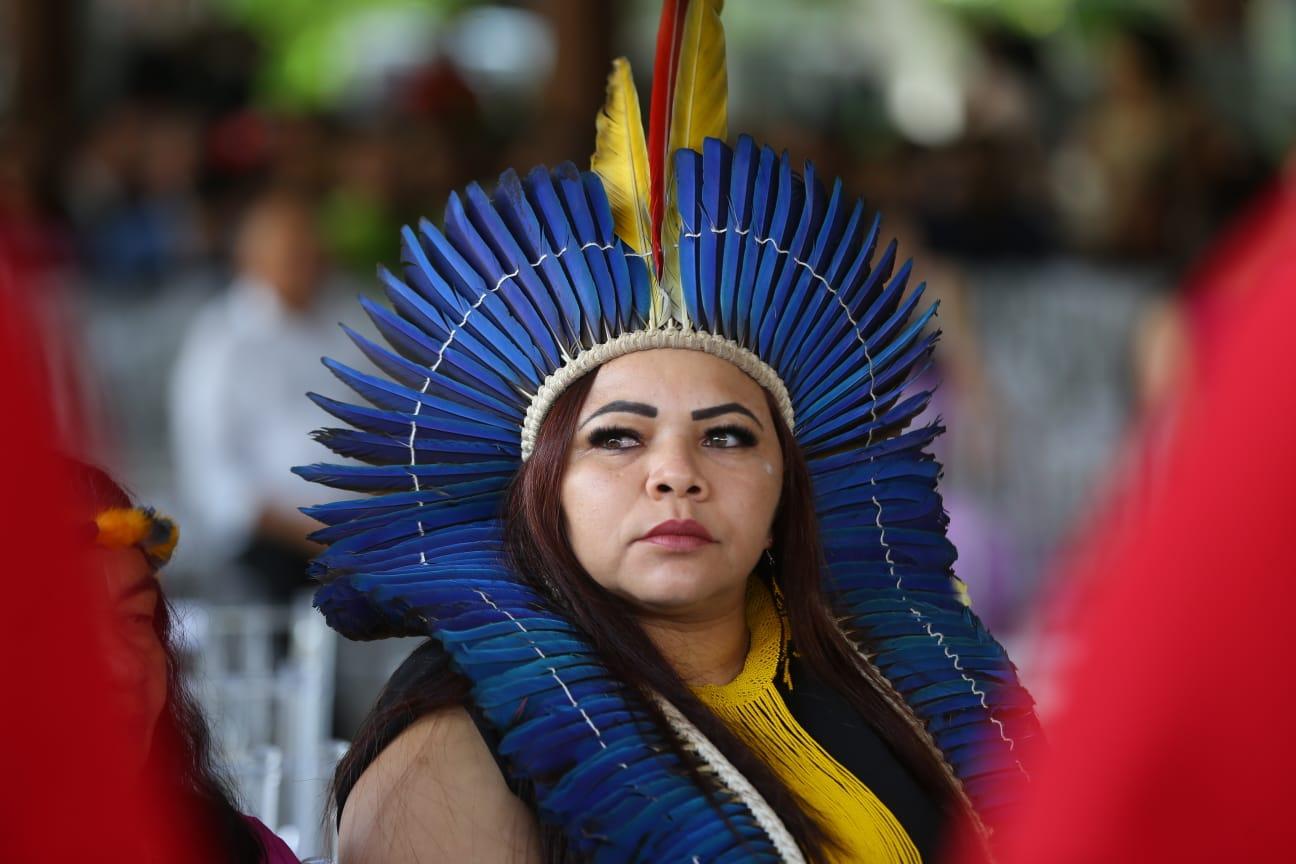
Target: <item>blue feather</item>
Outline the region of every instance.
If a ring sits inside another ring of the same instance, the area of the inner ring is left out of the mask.
[[[850,352],[856,351],[862,340],[867,340],[869,332],[863,320],[864,314],[861,309],[850,306],[848,314],[834,332],[830,332],[821,349],[815,351],[816,359],[813,364],[804,364],[798,379],[797,388],[816,388],[821,392],[826,382],[822,379],[841,372],[849,365],[842,359]],[[860,289],[852,294],[857,304],[860,298],[874,295],[875,286],[888,278],[894,259],[896,245],[893,240],[864,281]],[[851,304],[852,298],[843,297],[844,303]]]
[[[837,179],[822,216],[817,215],[814,223],[810,225],[813,240],[789,304],[775,332],[772,360],[781,369],[794,368],[798,356],[806,350],[808,344],[804,340],[812,330],[823,308],[831,301],[832,295],[828,288],[831,284],[832,273],[828,271],[829,256],[837,252],[841,244],[843,228],[842,209],[842,183]],[[806,184],[810,185],[812,178],[807,164]],[[815,179],[816,201],[822,196]]]
[[[646,328],[649,319],[653,289],[649,268],[648,258],[637,254],[626,261],[629,274],[631,295],[633,304],[630,331]],[[649,257],[652,253],[646,253]]]
[[[342,324],[342,329],[371,362],[395,381],[405,386],[446,398],[457,400],[515,421],[520,429],[523,416],[523,410],[515,404],[511,405],[500,401],[479,387],[467,387],[444,375],[430,376],[427,369],[385,349]]]
[[[699,206],[702,162],[701,155],[692,150],[681,148],[675,152],[675,174],[674,178],[676,205],[681,221],[678,245],[679,279],[686,314],[693,323],[694,329],[708,330],[700,301],[700,276],[698,268],[698,254],[702,236],[710,233],[703,221]]]
[[[467,313],[472,301],[458,293],[442,278],[429,258],[423,245],[408,225],[401,228],[401,258],[406,278],[451,321],[458,321]],[[420,230],[436,232],[425,220],[421,220]]]
[[[768,346],[761,336],[766,333],[765,321],[777,317],[778,311],[773,308],[773,291],[784,269],[796,269],[786,252],[792,227],[799,217],[804,196],[793,176],[786,151],[780,156],[777,171],[777,188],[768,234],[756,238],[761,244],[762,248],[750,315],[748,346],[753,342],[757,353],[763,356]]]
[[[543,377],[539,371],[544,365],[538,354],[534,361],[482,314],[467,315],[462,326],[449,326],[433,307],[402,283],[393,278],[384,282],[384,289],[396,312],[429,336],[429,346],[436,345],[436,356],[440,359],[451,345],[496,368],[525,379]]]
[[[866,433],[870,441],[881,440],[883,430],[890,426],[906,423],[925,407],[931,395],[928,391],[910,391],[917,378],[916,374],[903,380],[897,380],[898,376],[887,375],[884,381],[846,381],[841,388],[842,392],[834,402],[830,397],[823,404],[824,410],[807,419],[801,431],[806,444],[816,448],[832,449],[828,441],[844,433],[848,439],[862,439]],[[919,342],[912,350],[920,353],[930,349],[930,345]]]
[[[562,325],[564,353],[573,354],[582,337],[581,312],[579,303],[571,288],[561,264],[557,259],[538,218],[527,198],[520,179],[514,170],[510,169],[502,174],[493,196],[495,209],[516,238],[526,265],[534,272],[537,282],[533,285],[527,285],[528,289],[548,296],[558,308]]]
[[[454,437],[471,441],[494,441],[504,445],[512,444],[518,436],[514,430],[475,423],[433,409],[419,414],[387,411],[350,404],[312,393],[308,397],[328,413],[358,429],[370,432],[398,437],[402,435],[409,437],[412,431],[417,436]]]
[[[373,464],[404,464],[412,459],[407,441],[395,439],[387,435],[381,435],[349,429],[326,428],[315,432],[313,437],[338,455]],[[485,459],[516,458],[521,446],[506,446],[474,440],[445,439],[441,440],[416,439],[414,450],[414,461],[418,463],[449,462],[453,463],[468,462]]]
[[[306,480],[339,489],[360,492],[376,493],[409,489],[415,482],[422,487],[440,486],[457,480],[494,477],[512,477],[517,467],[509,461],[498,460],[491,462],[480,462],[464,464],[451,464],[376,466],[330,465],[318,463],[306,466],[296,466],[291,471]]]
[[[750,344],[749,336],[754,335],[757,330],[755,296],[765,245],[761,242],[768,234],[774,208],[772,181],[776,170],[776,158],[772,148],[760,148],[758,163],[752,191],[752,210],[750,220],[745,225],[744,250],[736,291],[737,327],[737,340],[742,344]]]
[[[718,331],[730,339],[741,339],[740,330],[738,288],[745,251],[747,247],[743,234],[751,219],[751,188],[756,168],[756,147],[750,136],[740,136],[733,154],[729,172],[729,185],[726,212],[717,215],[718,223],[726,227],[722,256],[723,265],[720,276],[719,293]]]
[[[807,380],[822,370],[824,356],[836,342],[828,338],[829,332],[847,336],[856,330],[850,314],[849,298],[853,296],[852,288],[868,277],[873,253],[881,222],[880,214],[875,214],[865,238],[857,244],[853,241],[842,245],[843,256],[839,266],[846,268],[844,274],[839,272],[837,263],[830,281],[836,288],[826,310],[805,342],[806,350],[787,365],[787,382],[789,387],[799,390],[803,389]],[[863,204],[858,201],[856,211],[862,218]]]
[[[540,256],[529,256],[524,252],[514,234],[479,185],[473,183],[466,190],[466,214],[507,273],[500,273],[497,278],[508,279],[500,288],[506,296],[516,290],[528,298],[539,312],[561,354],[564,348],[575,343],[575,331],[569,321],[566,305],[572,298],[555,298],[549,293],[534,267]],[[534,228],[533,243],[540,240],[539,225],[529,226],[529,220],[522,218],[523,227]],[[515,214],[524,217],[525,212]]]
[[[596,340],[601,341],[613,335],[618,313],[617,309],[616,288],[604,254],[600,248],[594,219],[579,171],[570,163],[564,163],[555,170],[554,175],[560,198],[564,205],[577,239],[577,247],[569,250],[568,254],[583,257],[593,280],[593,284],[598,298],[598,312],[597,325],[592,325]]]
[[[706,138],[703,145],[701,236],[699,240],[698,267],[701,319],[706,330],[719,333],[723,332],[721,295],[723,288],[721,269],[724,244],[727,234],[716,233],[727,224],[728,208],[727,192],[732,153],[724,143],[714,138]]]
[[[446,398],[412,389],[361,372],[325,357],[322,362],[337,378],[376,407],[387,411],[402,412],[417,411],[421,414],[424,408],[461,418],[466,421],[493,428],[505,430],[516,436],[520,426],[514,418],[501,416],[494,412],[484,410],[460,400]]]
[[[599,177],[588,171],[581,174],[588,204],[594,216],[601,245],[608,248],[598,250],[610,271],[616,301],[617,313],[612,326],[624,333],[631,328],[635,319],[636,305],[633,282],[630,272],[629,263],[634,258],[627,258],[631,251],[616,237],[614,219],[606,192]]]
[[[828,404],[834,397],[839,398],[848,388],[864,386],[870,389],[876,388],[879,379],[890,374],[889,365],[896,356],[901,354],[922,335],[925,328],[935,313],[937,307],[931,306],[888,344],[883,346],[872,345],[862,348],[867,360],[863,365],[850,364],[844,373],[840,368],[824,376],[824,381],[816,384],[803,398],[812,404],[804,410],[811,417]]]
[[[776,334],[786,320],[799,320],[804,296],[811,290],[821,288],[805,265],[812,236],[817,231],[824,207],[824,195],[811,163],[806,163],[804,176],[798,183],[794,178],[794,188],[801,191],[801,208],[796,229],[788,246],[783,266],[773,293],[771,314],[767,314],[760,333],[758,344],[764,346],[764,354],[775,367],[779,366],[782,346],[777,343]]]
[[[862,282],[844,298],[851,311],[851,317],[858,321],[863,318],[867,307],[875,301],[891,277],[898,247],[897,241],[893,238],[887,245]]]
[[[439,373],[460,379],[461,383],[471,383],[488,389],[508,402],[517,403],[518,395],[496,372],[477,362],[461,352],[452,352],[448,346],[440,355],[428,345],[424,334],[408,322],[362,296],[359,302],[366,313],[389,344],[408,359],[431,369],[435,365]]]
[[[549,298],[537,294],[523,283],[521,253],[478,185],[472,183],[466,191],[468,206],[459,195],[452,193],[447,204],[445,235],[462,259],[469,265],[475,297],[499,296],[543,356],[549,369],[559,363],[562,328],[557,312]],[[532,276],[528,266],[525,274]]]
[[[601,337],[602,329],[601,305],[593,274],[583,254],[579,254],[580,241],[577,240],[556,187],[557,180],[545,168],[535,168],[527,177],[524,187],[543,228],[545,235],[572,287],[581,310],[581,339],[584,347],[591,347]]]

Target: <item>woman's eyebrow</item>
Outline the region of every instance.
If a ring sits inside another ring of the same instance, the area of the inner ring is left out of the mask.
[[[583,427],[591,420],[606,413],[621,412],[637,414],[651,418],[656,417],[658,412],[656,407],[643,403],[617,400],[608,403],[589,415],[579,426]]]
[[[146,592],[152,591],[160,594],[160,587],[155,577],[149,576],[137,580],[121,592],[119,594],[116,599],[117,602],[123,602],[133,597]]]
[[[692,411],[691,416],[693,420],[707,420],[728,413],[741,413],[751,418],[763,430],[763,426],[754,413],[741,404],[732,402]]]

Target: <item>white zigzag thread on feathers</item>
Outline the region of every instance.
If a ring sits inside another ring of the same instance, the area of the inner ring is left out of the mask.
[[[577,709],[581,715],[585,723],[594,733],[601,749],[605,750],[609,747],[603,739],[601,732],[583,707],[580,706],[570,689],[561,678],[554,667],[550,666],[547,670],[563,691],[571,706]],[[493,609],[503,614],[517,627],[519,631],[529,636],[530,631],[508,610],[500,607],[485,593],[479,589],[473,589],[476,594]],[[630,783],[631,787],[650,801],[655,802],[658,798],[643,791],[637,783]],[[540,647],[528,639],[531,649],[542,659],[548,658]],[[786,833],[786,830],[773,814],[772,809],[770,813],[776,824],[776,828]],[[679,714],[680,721],[688,725],[695,735],[702,736]],[[623,770],[629,770],[629,765],[624,762],[618,762],[617,766]],[[758,802],[768,808],[767,804],[757,795]],[[707,747],[714,749],[710,742],[703,738]],[[694,855],[691,860],[700,864],[698,857]],[[789,861],[802,861],[798,858],[789,858],[785,856]],[[729,769],[733,774],[737,774],[730,764]],[[766,828],[766,826],[757,819],[762,828]],[[658,700],[661,704],[665,705],[664,700]],[[791,847],[795,850],[795,843],[793,842]],[[789,834],[788,836],[788,842],[792,842]],[[723,756],[719,756],[717,751],[718,758],[723,760]],[[743,782],[747,782],[745,778],[741,778]],[[675,711],[672,705],[670,711]],[[753,815],[757,812],[753,808]],[[707,764],[712,764],[710,759]],[[800,854],[798,849],[795,854]]]
[[[654,700],[680,740],[699,756],[723,784],[739,798],[768,837],[783,860],[792,864],[805,864],[805,859],[795,841],[775,812],[755,788],[693,724],[673,705],[654,693]]]
[[[609,747],[604,740],[601,732],[583,707],[579,705],[570,689],[558,674],[555,668],[551,666],[546,669],[563,691],[570,704],[580,713],[585,723],[594,733],[601,749],[605,750]],[[476,594],[493,609],[503,614],[523,633],[529,635],[530,631],[508,610],[500,607],[485,593],[479,589],[473,589]],[[639,784],[631,782],[631,788],[651,802],[656,802],[659,798],[643,791]],[[541,648],[528,638],[532,650],[542,659],[548,659]],[[616,763],[621,770],[629,770],[629,765],[624,761]],[[692,861],[698,861],[697,856],[693,856]]]
[[[594,733],[601,748],[607,750],[607,744],[603,741],[601,732],[589,716],[583,707],[578,704],[569,688],[562,680],[554,667],[550,666],[547,670],[562,689],[572,707],[578,710],[585,722]],[[507,610],[500,607],[491,600],[489,596],[479,589],[474,589],[475,593],[486,603],[495,610],[503,614],[523,633],[529,635],[530,631]],[[532,641],[528,639],[531,647],[541,659],[547,659],[547,655]]]
[[[947,658],[951,659],[956,670],[960,672],[961,677],[968,682],[972,692],[979,697],[981,706],[985,708],[990,719],[998,728],[1001,736],[1009,745],[1011,750],[1015,750],[1015,741],[1006,736],[1004,724],[994,716],[987,703],[986,694],[977,687],[975,681],[967,675],[961,663],[961,659],[957,653],[952,653],[945,644],[945,635],[939,631],[935,631],[931,623],[927,621],[925,628],[928,635],[937,639],[937,643],[941,646]],[[1020,760],[1014,758],[1014,762],[1025,777],[1030,781],[1031,775]],[[916,609],[911,608],[910,612],[916,616],[920,615]]]

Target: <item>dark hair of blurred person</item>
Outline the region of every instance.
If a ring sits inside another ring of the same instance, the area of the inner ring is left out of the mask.
[[[140,733],[123,743],[128,762],[155,786],[163,801],[188,807],[212,856],[206,860],[237,862],[279,862],[296,860],[283,842],[259,821],[238,811],[228,782],[213,758],[211,736],[203,715],[184,682],[173,636],[173,614],[157,576],[178,536],[169,520],[135,507],[128,493],[103,470],[69,459],[69,468],[84,508],[92,512],[96,537],[89,561],[103,578],[110,616],[101,634],[109,672],[112,710],[120,712],[125,726]]]

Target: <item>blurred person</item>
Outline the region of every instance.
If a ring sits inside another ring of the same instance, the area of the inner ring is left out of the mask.
[[[1082,533],[1103,538],[1070,561],[1053,616],[1067,628],[1069,657],[1056,685],[1058,708],[1050,728],[1051,752],[1041,771],[1031,803],[1006,839],[1001,862],[1182,861],[1282,861],[1290,855],[1288,778],[1296,771],[1296,750],[1285,722],[1296,709],[1296,692],[1288,683],[1289,630],[1281,617],[1292,604],[1289,544],[1296,459],[1290,432],[1296,425],[1296,367],[1289,354],[1290,324],[1296,317],[1296,261],[1289,250],[1296,228],[1296,164],[1243,215],[1196,270],[1182,324],[1159,322],[1151,328],[1169,378],[1184,381],[1179,393],[1160,392],[1177,417],[1168,437],[1158,421],[1145,428],[1138,464],[1121,466],[1121,482]]]
[[[320,355],[350,346],[337,324],[340,319],[325,288],[325,259],[309,201],[291,192],[271,191],[253,203],[244,217],[237,241],[237,276],[227,293],[214,299],[198,313],[183,341],[171,385],[172,440],[180,498],[202,535],[202,546],[214,567],[238,561],[252,580],[241,585],[243,594],[282,603],[307,584],[305,563],[316,547],[305,538],[315,525],[295,508],[312,497],[309,488],[287,470],[293,465],[317,458],[321,450],[306,437],[324,416],[299,396],[317,381]]]
[[[159,578],[179,539],[176,525],[150,508],[137,507],[122,487],[101,469],[73,461],[68,466],[88,511],[84,522],[93,541],[88,560],[93,576],[100,578],[109,609],[99,635],[109,671],[110,707],[133,734],[119,743],[128,765],[142,778],[157,784],[170,800],[187,803],[199,821],[199,829],[213,861],[279,864],[298,861],[284,843],[257,818],[239,813],[225,777],[213,758],[209,727],[184,682],[173,634],[174,617]]]
[[[41,360],[50,350],[29,306],[38,294],[23,267],[0,246],[0,363],[6,371],[5,416],[22,419],[0,424],[0,445],[10,457],[5,474],[7,495],[0,496],[0,520],[6,527],[6,606],[23,613],[9,615],[0,631],[0,655],[7,659],[5,678],[6,709],[0,712],[0,740],[4,741],[6,782],[0,785],[0,857],[7,861],[102,860],[105,848],[119,859],[139,860],[141,826],[152,826],[177,845],[192,849],[188,834],[165,806],[155,807],[137,784],[122,782],[136,773],[118,746],[128,732],[111,710],[106,664],[92,633],[105,613],[105,602],[86,575],[85,540],[74,542],[72,482],[55,482],[65,460],[56,453],[58,434],[50,380]]]

